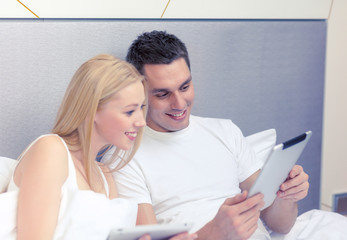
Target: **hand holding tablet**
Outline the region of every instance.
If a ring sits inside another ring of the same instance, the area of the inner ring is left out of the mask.
[[[274,146],[258,177],[254,183],[249,191],[248,198],[260,192],[264,194],[264,200],[265,204],[262,209],[266,208],[272,204],[276,197],[276,194],[279,189],[280,185],[287,179],[289,173],[296,163],[312,135],[311,131],[307,132],[289,140],[278,145]]]
[[[157,240],[166,239],[180,233],[184,232],[188,232],[192,226],[192,224],[183,223],[185,224],[162,224],[144,225],[136,226],[132,228],[126,228],[116,229],[112,230],[107,240],[135,240],[139,238],[145,234],[149,234],[152,240]]]

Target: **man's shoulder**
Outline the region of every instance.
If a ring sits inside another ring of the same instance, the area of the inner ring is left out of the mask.
[[[206,124],[208,125],[212,124],[212,126],[215,125],[223,125],[221,126],[228,125],[234,125],[234,124],[231,119],[220,118],[204,117],[193,115],[191,115],[191,118],[192,122],[193,122],[206,125]]]
[[[193,123],[193,125],[197,126],[197,125],[204,129],[209,131],[215,135],[215,134],[226,137],[233,137],[237,136],[242,135],[241,130],[231,119],[221,118],[202,117],[198,116],[191,116],[191,119]]]

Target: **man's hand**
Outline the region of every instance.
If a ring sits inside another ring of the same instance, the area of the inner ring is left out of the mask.
[[[277,196],[273,204],[268,208],[263,210],[261,214],[262,219],[272,231],[284,234],[288,233],[290,231],[296,220],[298,211],[297,208],[297,201],[301,200],[307,196],[309,186],[308,179],[308,175],[304,171],[302,167],[298,165],[295,165],[290,172],[286,181],[280,186],[280,190],[277,192]]]
[[[198,239],[228,240],[248,239],[255,231],[257,228],[257,222],[259,218],[260,214],[260,210],[264,205],[263,196],[262,194],[258,194],[248,199],[247,198],[248,191],[245,191],[241,194],[239,194],[234,197],[226,199],[225,201],[219,209],[217,214],[213,220],[206,224],[203,228],[198,231]]]
[[[291,200],[295,202],[296,202],[306,197],[308,193],[309,186],[308,179],[309,177],[304,171],[301,165],[295,165],[290,172],[286,181],[280,186],[280,190],[277,192],[277,196],[282,199],[287,200]]]

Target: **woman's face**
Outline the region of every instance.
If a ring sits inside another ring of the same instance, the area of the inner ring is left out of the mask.
[[[126,87],[114,95],[106,102],[100,106],[96,113],[94,124],[94,133],[95,137],[100,143],[102,147],[107,144],[111,144],[121,149],[128,150],[132,145],[140,128],[144,127],[146,124],[143,114],[142,108],[144,107],[145,97],[143,84],[140,82],[136,82]]]

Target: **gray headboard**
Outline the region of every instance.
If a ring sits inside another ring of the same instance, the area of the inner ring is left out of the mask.
[[[196,91],[194,114],[215,117],[231,118],[247,135],[269,128],[276,128],[279,142],[309,130],[313,130],[313,136],[299,162],[309,172],[311,185],[309,195],[299,206],[300,212],[319,207],[324,79],[326,34],[326,22],[319,20],[269,20],[126,20],[112,19],[85,20],[60,19],[0,19],[0,83],[1,103],[0,118],[0,156],[16,158],[29,142],[41,134],[48,133],[52,126],[56,112],[67,85],[76,69],[86,60],[99,53],[110,53],[124,59],[128,47],[133,39],[141,32],[155,30],[166,30],[177,35],[186,43],[190,54],[193,79]]]

